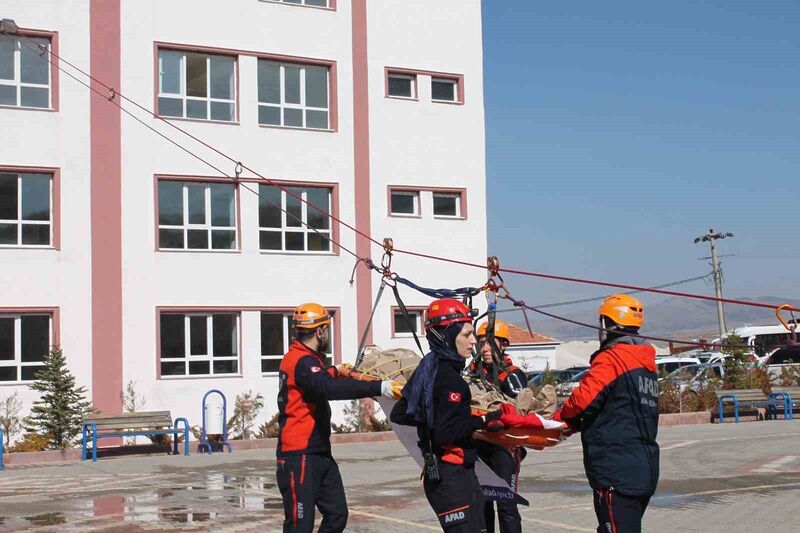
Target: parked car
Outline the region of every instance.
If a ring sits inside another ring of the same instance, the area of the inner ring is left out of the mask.
[[[686,357],[664,356],[662,357],[657,357],[656,362],[657,374],[662,377],[670,374],[681,367],[701,363],[700,359],[695,357]]]
[[[681,391],[688,389],[693,392],[699,392],[700,388],[707,384],[711,380],[723,380],[725,375],[724,365],[723,362],[695,364],[683,366],[675,370],[667,376],[659,381],[671,381],[677,385]]]
[[[555,375],[555,384],[556,386],[569,380],[576,374],[580,372],[576,371],[570,370],[554,370],[552,371]],[[532,379],[529,380],[529,384],[537,386],[541,386],[545,376],[544,372],[536,376]]]
[[[528,371],[526,375],[529,383],[530,383],[538,376],[543,374],[545,370],[539,370],[535,371]]]
[[[586,369],[574,375],[568,380],[561,383],[557,384],[556,389],[558,396],[569,396],[572,392],[572,391],[578,387],[582,379],[585,377],[589,370],[587,367]]]

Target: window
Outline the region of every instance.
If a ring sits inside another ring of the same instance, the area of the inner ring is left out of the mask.
[[[265,0],[268,1],[277,2],[289,4],[301,5],[319,7],[328,7],[328,0]]]
[[[293,340],[291,326],[292,312],[261,312],[261,373],[277,373],[284,355],[288,350],[290,345]],[[334,344],[335,322],[335,317],[332,312],[332,320],[329,327],[331,338],[328,349],[324,352],[326,356],[325,364],[329,366],[333,365],[332,348]]]
[[[273,186],[259,185],[259,209],[260,249],[268,251],[313,252],[331,252],[331,219],[326,213],[331,213],[332,207],[331,201],[332,189],[325,187],[291,187],[285,191]],[[323,213],[313,207],[309,203],[324,211]]]
[[[234,250],[237,246],[235,185],[226,183],[220,184],[159,180],[158,185],[158,237],[160,249],[223,250]]]
[[[236,91],[235,84],[236,58],[229,56],[167,50],[159,50],[158,56],[159,64],[159,79],[158,112],[162,116],[231,122],[235,120]]]
[[[44,361],[49,352],[52,343],[51,332],[51,314],[19,314],[17,315],[0,315],[0,382],[34,381],[36,373],[44,368]]]
[[[258,59],[258,99],[259,103],[258,116],[259,124],[314,129],[329,129],[329,66],[324,66],[281,63],[264,59]]]
[[[433,210],[434,216],[443,217],[453,217],[457,218],[461,216],[460,209],[460,194],[444,193],[433,193]]]
[[[161,313],[160,318],[160,366],[161,376],[200,376],[238,373],[239,317],[238,313]]]
[[[0,105],[4,105],[28,108],[36,108],[51,109],[51,70],[48,56],[51,47],[50,40],[45,38],[30,38],[26,37],[18,38],[10,36],[0,36]],[[36,50],[37,45],[44,47],[45,51]]]
[[[389,96],[412,99],[417,97],[416,92],[416,75],[411,75],[395,73],[388,73],[387,90]]]
[[[408,322],[399,309],[393,309],[393,336],[398,337],[412,336],[413,332],[419,336],[423,335],[424,315],[424,310],[420,309],[407,309],[409,317],[413,330],[409,326]]]
[[[392,215],[407,216],[420,216],[420,209],[419,192],[415,191],[391,191],[390,206],[390,212]]]
[[[432,78],[431,81],[431,94],[432,100],[436,101],[457,102],[457,80],[448,79]]]
[[[52,176],[45,174],[23,173],[0,173],[0,246],[19,246],[48,247],[52,246]]]

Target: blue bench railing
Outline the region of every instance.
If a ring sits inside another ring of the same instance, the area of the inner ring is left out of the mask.
[[[736,423],[740,422],[739,411],[739,407],[753,407],[766,406],[768,413],[772,410],[777,411],[777,399],[770,397],[765,400],[739,400],[735,392],[733,393],[723,394],[718,397],[718,410],[720,423],[724,423],[724,404],[725,400],[730,400],[733,402],[734,412],[734,418]]]
[[[92,454],[92,462],[97,462],[97,440],[102,438],[115,437],[143,436],[160,435],[173,435],[173,454],[178,455],[178,434],[183,433],[184,441],[183,440],[184,451],[183,455],[189,456],[189,421],[185,418],[176,418],[172,429],[149,430],[113,432],[98,432],[96,423],[92,422],[84,423],[82,430],[82,461],[87,460],[89,439],[91,438]],[[183,423],[183,429],[179,429],[179,423]]]
[[[772,419],[777,419],[777,406],[778,398],[780,398],[782,402],[784,420],[793,420],[793,401],[791,395],[787,392],[773,392],[769,394],[769,399],[774,401],[774,405],[771,406],[772,414]]]

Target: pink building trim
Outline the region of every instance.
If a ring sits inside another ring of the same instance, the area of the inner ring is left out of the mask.
[[[51,245],[52,249],[61,250],[61,175],[60,168],[54,167],[22,166],[18,166],[0,165],[0,172],[19,173],[29,173],[50,174],[52,177],[52,191],[51,204],[52,217],[51,221],[52,227],[52,240]]]
[[[468,217],[467,189],[463,188],[432,187],[428,186],[399,185],[389,185],[387,188],[387,215],[391,217],[402,218],[421,218],[423,210],[420,199],[419,211],[419,215],[399,215],[391,213],[391,196],[393,191],[412,192],[417,193],[426,192],[457,195],[459,199],[459,206],[460,216],[456,217],[442,216],[433,216],[437,218],[459,220],[466,220]]]
[[[120,393],[122,389],[122,271],[121,184],[121,112],[103,96],[94,93],[90,96],[91,226],[92,341],[92,394],[95,407],[107,413],[122,412]],[[90,0],[90,60],[92,76],[118,89],[121,81],[120,0]],[[106,90],[94,83],[103,95]]]
[[[355,228],[369,236],[371,231],[370,208],[370,164],[368,59],[367,36],[367,0],[352,0],[353,95],[354,123],[354,190]],[[366,268],[358,268],[356,272],[357,333],[367,330],[372,306],[372,271]],[[356,252],[359,257],[371,257],[371,241],[356,234]],[[373,342],[372,328],[368,330],[366,340],[368,344]]]

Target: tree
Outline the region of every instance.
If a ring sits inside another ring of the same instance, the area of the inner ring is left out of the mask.
[[[723,388],[728,389],[761,389],[766,393],[770,392],[771,385],[766,369],[750,363],[751,357],[750,351],[745,345],[745,339],[735,334],[729,334],[722,342],[721,352],[730,356],[725,359],[725,376]]]
[[[40,398],[34,402],[31,413],[24,421],[26,431],[43,435],[48,439],[48,447],[55,449],[62,449],[68,447],[80,433],[83,421],[90,415],[96,412],[90,401],[86,399],[87,387],[77,387],[74,377],[67,367],[66,360],[60,347],[54,345],[45,360],[45,367],[36,374],[36,380],[29,387],[40,394]]]
[[[6,448],[10,445],[11,438],[22,430],[22,420],[20,415],[23,405],[16,392],[0,401],[0,426],[3,430]]]
[[[250,389],[247,392],[237,395],[235,402],[233,414],[228,422],[228,431],[233,434],[233,439],[251,439],[255,437],[253,429],[254,425],[259,413],[263,407],[263,397],[259,394],[255,395]]]
[[[137,392],[135,387],[137,383],[133,380],[128,382],[124,391],[120,392],[120,396],[124,412],[129,413],[133,413],[140,412],[146,403],[146,399],[144,395]],[[126,443],[129,445],[136,445],[136,436],[126,438]]]

